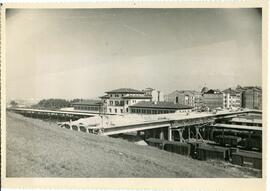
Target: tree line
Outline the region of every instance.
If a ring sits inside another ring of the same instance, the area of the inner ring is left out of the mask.
[[[59,99],[44,99],[40,101],[36,104],[32,106],[33,108],[46,109],[58,109],[67,107],[71,107],[73,103],[78,102],[84,100],[82,99],[75,99],[71,100]]]
[[[37,104],[32,105],[31,108],[40,109],[58,109],[66,107],[71,107],[73,103],[82,101],[84,99],[79,99],[79,98],[71,100],[60,99],[56,99],[50,98],[52,99],[44,99],[40,100]],[[13,107],[17,107],[18,105],[19,104],[15,101],[13,99],[10,103],[11,106]]]

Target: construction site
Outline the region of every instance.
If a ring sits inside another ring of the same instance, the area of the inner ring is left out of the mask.
[[[93,114],[85,112],[40,110],[32,109],[14,108],[8,110],[28,117],[53,121],[57,124],[59,128],[98,136],[123,137],[128,134],[131,134],[138,139],[143,141],[147,145],[155,147],[161,150],[186,156],[190,158],[203,161],[207,161],[211,160],[220,161],[243,167],[262,170],[262,111],[246,109],[237,111],[231,111],[225,110],[214,113],[206,112],[175,113],[151,115],[130,114],[118,115],[107,115]]]

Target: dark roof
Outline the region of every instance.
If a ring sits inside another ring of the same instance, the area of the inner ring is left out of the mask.
[[[153,97],[151,96],[124,96],[121,98],[126,99],[150,99]]]
[[[203,94],[222,94],[222,92],[220,90],[216,89],[211,89],[206,92]]]
[[[178,104],[176,104],[172,102],[158,102],[154,103],[156,102],[144,101],[140,101],[142,102],[139,102],[135,104],[130,106],[131,107],[136,107],[149,108],[153,108],[170,109],[189,109],[194,108],[189,106]]]
[[[257,86],[247,86],[243,87],[237,87],[236,90],[241,91],[252,90],[256,90],[260,91],[263,89],[261,87]]]
[[[103,104],[102,101],[98,100],[84,100],[82,101],[73,103],[72,105],[97,105],[95,106]]]
[[[234,90],[230,88],[227,89],[223,91],[223,93],[227,93],[228,95],[228,93],[232,95],[237,95],[235,94],[240,93],[240,91]]]
[[[154,90],[155,90],[155,89],[148,87],[150,88],[147,88],[141,91],[146,92],[152,91],[151,92]]]
[[[140,94],[144,94],[144,92],[139,90],[128,88],[120,88],[118,89],[113,90],[105,92],[108,93],[129,93]]]
[[[105,96],[101,96],[98,98],[105,99],[109,99],[111,97],[108,95],[103,95]]]
[[[200,92],[193,90],[175,90],[179,93],[186,94],[200,94]]]

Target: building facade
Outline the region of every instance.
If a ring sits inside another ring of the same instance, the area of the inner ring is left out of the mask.
[[[177,90],[169,94],[165,97],[165,101],[170,102],[174,102],[172,103],[186,105],[192,107],[199,108],[202,104],[202,94],[199,92],[191,90]]]
[[[143,114],[163,114],[179,112],[191,112],[193,108],[193,107],[188,106],[179,104],[176,104],[172,102],[154,102],[150,101],[150,102],[143,101],[136,104],[129,106],[130,108],[130,113]]]
[[[237,91],[241,91],[242,97],[242,107],[244,108],[255,109],[262,110],[262,89],[259,87],[242,87],[237,89],[239,90]]]
[[[137,90],[128,88],[122,88],[118,89],[106,92],[107,95],[99,97],[103,100],[102,101],[106,107],[106,112],[112,114],[118,114],[129,113],[129,106],[130,106],[142,101],[151,101],[152,96],[144,95],[146,94],[142,91]]]
[[[224,106],[224,98],[225,94],[218,90],[212,90],[212,89],[208,91],[203,94],[202,99],[203,105],[211,109],[222,108],[224,108],[225,104]]]
[[[151,88],[147,88],[144,90],[143,91],[146,96],[151,96],[151,98],[152,96],[151,101],[158,102],[163,102],[164,100],[164,96],[163,92],[162,92],[159,90],[158,90]]]
[[[80,110],[92,112],[96,113],[100,113],[104,112],[103,102],[99,100],[81,100],[83,101],[76,102],[71,105],[74,107],[74,110]]]
[[[242,107],[242,93],[239,91],[234,90],[231,88],[229,88],[223,91],[224,95],[224,108],[229,109],[235,108],[239,108]]]

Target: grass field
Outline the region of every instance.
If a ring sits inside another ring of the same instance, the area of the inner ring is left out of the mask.
[[[55,123],[47,122],[37,119],[27,118],[17,114],[11,113],[7,113],[7,164],[6,168],[8,177],[206,177],[261,177],[261,171],[239,167],[223,162],[200,161],[176,154],[156,149],[152,147],[137,145],[124,140],[102,136],[98,136],[85,133],[72,131],[58,127]]]

